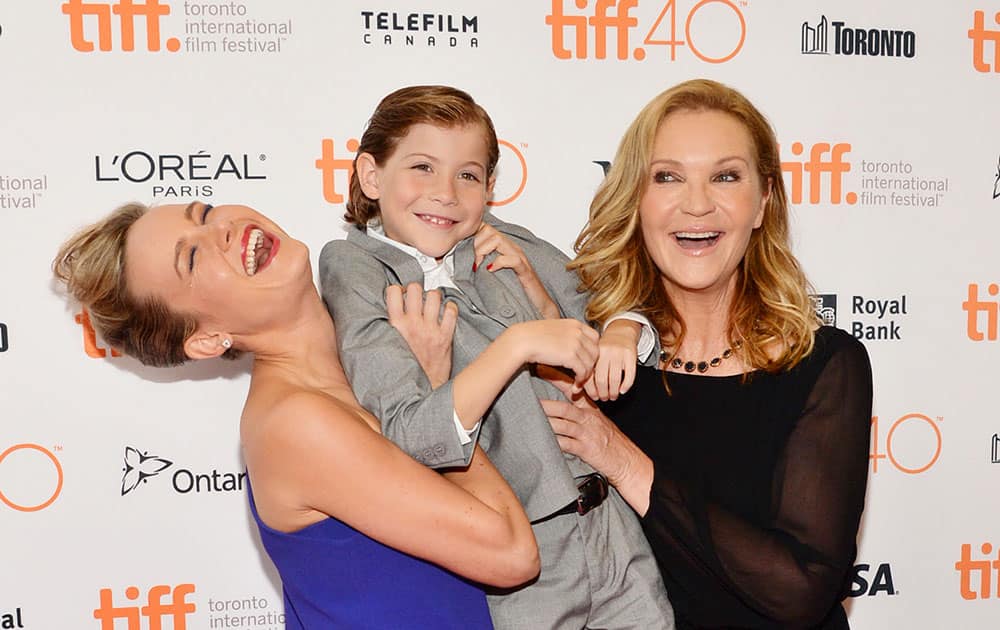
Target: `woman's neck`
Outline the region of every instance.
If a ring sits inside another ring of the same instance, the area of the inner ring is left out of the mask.
[[[719,355],[732,344],[729,335],[729,315],[735,289],[735,278],[721,290],[693,291],[667,287],[667,292],[676,311],[685,325],[685,336],[681,348],[674,349],[686,359],[700,360]]]
[[[291,317],[278,328],[257,335],[248,345],[256,346],[253,372],[254,376],[272,375],[297,386],[334,393],[344,401],[356,403],[339,357],[335,328],[328,312],[318,293],[314,289],[303,298]]]

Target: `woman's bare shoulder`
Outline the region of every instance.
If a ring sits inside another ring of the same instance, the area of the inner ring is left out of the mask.
[[[316,510],[318,488],[336,491],[338,485],[352,476],[350,466],[355,457],[363,453],[375,456],[383,448],[381,436],[367,424],[364,411],[322,391],[288,387],[271,400],[249,399],[241,422],[241,438],[243,454],[249,471],[260,516],[269,526],[282,531],[293,531],[330,515],[341,516],[337,510]]]
[[[343,432],[352,433],[361,429],[370,430],[369,414],[355,403],[344,400],[324,391],[290,385],[274,384],[260,389],[249,396],[241,420],[241,436],[245,449],[261,441],[268,445],[283,444],[296,451],[308,445],[310,440],[327,439]]]

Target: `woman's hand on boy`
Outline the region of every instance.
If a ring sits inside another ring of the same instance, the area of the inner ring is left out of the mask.
[[[405,290],[400,285],[391,285],[386,290],[386,305],[390,324],[401,334],[426,374],[433,388],[437,388],[450,378],[452,354],[452,340],[457,320],[458,308],[454,302],[447,302],[441,311],[442,295],[438,289],[424,292],[422,286],[416,283],[410,283]]]

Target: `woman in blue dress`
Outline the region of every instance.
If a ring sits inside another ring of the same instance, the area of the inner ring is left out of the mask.
[[[251,507],[265,546],[282,576],[287,628],[492,628],[483,592],[468,581],[511,588],[537,576],[539,557],[530,525],[513,493],[478,447],[469,468],[438,474],[410,458],[381,435],[378,420],[357,403],[338,358],[336,331],[313,282],[308,249],[267,218],[246,206],[193,203],[186,205],[125,205],[64,243],[53,265],[56,275],[89,311],[95,327],[111,345],[149,365],[167,366],[200,359],[254,352],[250,386],[240,423],[241,444],[252,488]],[[451,337],[457,315],[454,305],[442,309],[439,293],[391,287],[388,296],[390,320],[412,345],[432,386],[449,378]]]

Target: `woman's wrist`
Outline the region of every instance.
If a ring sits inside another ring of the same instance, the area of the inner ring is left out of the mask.
[[[620,465],[605,473],[610,483],[615,486],[623,497],[641,517],[645,515],[649,505],[649,496],[654,474],[654,468],[652,460],[624,435],[619,434],[618,439],[621,454],[619,458]]]

